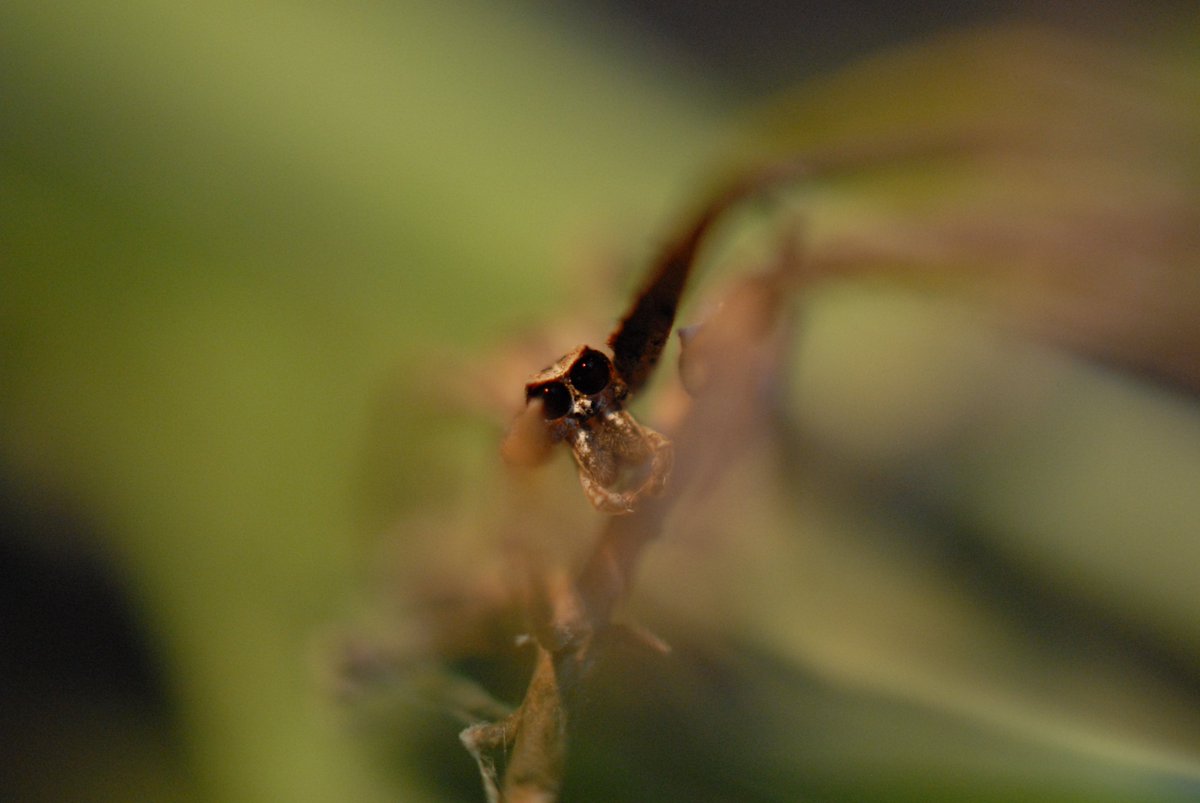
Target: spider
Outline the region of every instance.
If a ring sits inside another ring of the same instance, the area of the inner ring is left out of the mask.
[[[597,509],[610,514],[632,513],[641,497],[660,493],[668,478],[673,460],[673,447],[665,436],[638,423],[623,406],[630,392],[627,382],[604,353],[585,345],[581,345],[533,377],[526,386],[526,403],[539,402],[550,442],[567,442],[579,468],[580,481],[587,497]]]
[[[612,355],[582,344],[529,379],[525,387],[526,406],[539,405],[541,416],[533,434],[545,446],[564,441],[574,454],[582,487],[595,508],[611,515],[631,514],[645,497],[659,495],[667,485],[675,453],[667,437],[638,423],[624,406],[645,384],[656,365],[672,329],[677,309],[701,240],[718,217],[737,201],[796,172],[794,164],[780,168],[753,174],[717,195],[688,228],[665,248],[625,317],[607,340]],[[525,452],[537,461],[549,453],[549,448]],[[514,424],[508,440],[518,440],[523,428]],[[507,452],[517,454],[520,448],[511,448]]]

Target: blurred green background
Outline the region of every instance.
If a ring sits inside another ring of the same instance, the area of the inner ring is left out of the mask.
[[[450,559],[467,561],[499,488],[494,450],[508,408],[484,412],[471,394],[494,348],[523,332],[576,316],[604,332],[639,260],[728,165],[897,122],[884,87],[862,76],[818,91],[819,128],[801,114],[760,141],[749,134],[759,103],[811,76],[927,32],[1024,15],[1020,6],[927,4],[900,16],[889,6],[668,4],[303,3],[14,2],[0,8],[0,767],[0,796],[17,800],[482,800],[451,718],[402,710],[385,758],[326,687],[329,634],[362,613],[385,531],[411,575],[447,527]],[[755,538],[674,538],[650,555],[641,615],[681,650],[678,665],[651,667],[665,724],[700,698],[723,701],[680,726],[724,734],[678,759],[708,769],[683,796],[685,771],[620,761],[629,745],[598,731],[570,799],[771,799],[974,799],[1187,800],[1200,796],[1200,545],[1200,420],[1193,393],[1142,381],[1024,340],[1014,343],[973,310],[886,286],[846,284],[820,292],[798,350],[787,417],[805,445],[799,475],[821,464],[837,481],[795,484],[764,456],[748,459],[722,509],[732,531],[752,520]],[[817,233],[869,228],[908,188],[887,172],[828,186],[808,200]],[[1185,278],[1170,290],[1194,311],[1196,253],[1178,250]],[[1195,196],[1196,158],[1154,166]],[[1154,345],[1116,360],[1161,375]],[[1197,76],[1185,72],[1177,96],[1193,98]],[[1119,16],[1090,21],[1112,36]]]

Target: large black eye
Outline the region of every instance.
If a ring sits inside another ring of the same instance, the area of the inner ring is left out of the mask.
[[[567,388],[561,382],[551,382],[527,389],[527,402],[538,398],[542,401],[544,417],[549,421],[563,417],[569,412],[571,405],[571,396]]]
[[[598,393],[608,386],[610,379],[610,364],[608,358],[602,353],[588,349],[571,367],[569,373],[570,384],[579,392],[586,395]]]

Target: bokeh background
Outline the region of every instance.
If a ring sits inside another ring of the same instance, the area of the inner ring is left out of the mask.
[[[1200,797],[1200,368],[1196,222],[1198,85],[1195,9],[987,3],[385,2],[43,3],[14,0],[0,6],[0,797],[16,800],[482,800],[455,722],[399,672],[400,702],[365,713],[333,692],[334,643],[382,606],[401,611],[374,626],[420,653],[423,603],[405,583],[459,566],[466,594],[496,548],[488,524],[505,491],[494,447],[510,409],[489,390],[555,355],[511,368],[496,354],[540,327],[608,327],[646,254],[716,176],[774,155],[917,133],[1044,120],[1047,98],[1077,98],[1063,118],[1072,135],[1019,165],[889,164],[820,186],[798,202],[816,243],[887,243],[885,282],[843,276],[815,294],[784,381],[780,451],[752,451],[708,509],[651,552],[635,614],[678,648],[675,663],[627,655],[639,695],[618,665],[581,745],[568,799],[900,799],[1191,800]],[[428,649],[433,670],[481,679],[511,703],[520,695],[521,657],[446,657]],[[993,236],[910,234],[913,219],[938,221],[959,205],[1016,223]],[[1016,21],[1077,37],[1061,49],[1050,34],[1007,33],[987,46],[927,44],[931,35]],[[1060,240],[1038,228],[1066,209],[1089,222]],[[977,95],[970,74],[984,62],[999,79]],[[1024,271],[971,269],[1012,259],[1015,242]]]

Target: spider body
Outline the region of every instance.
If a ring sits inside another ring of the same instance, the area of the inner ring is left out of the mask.
[[[526,385],[527,403],[540,403],[547,434],[551,442],[565,442],[570,448],[579,469],[580,480],[586,495],[596,508],[610,514],[632,513],[643,496],[657,494],[664,487],[671,468],[673,452],[669,441],[661,434],[639,424],[624,408],[628,387],[605,354],[587,346],[580,346],[534,376]]]

